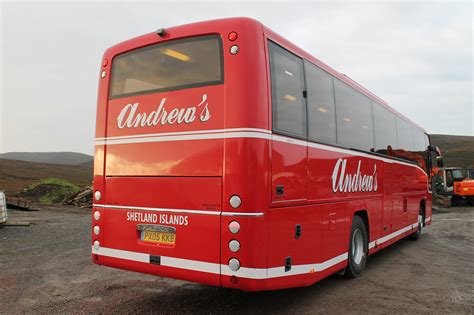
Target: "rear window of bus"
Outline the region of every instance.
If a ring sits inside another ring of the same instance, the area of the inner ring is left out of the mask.
[[[134,95],[189,88],[194,87],[219,84],[223,83],[223,62],[221,38],[217,35],[210,35],[169,41],[134,50],[114,57],[112,67],[110,89],[110,99]]]

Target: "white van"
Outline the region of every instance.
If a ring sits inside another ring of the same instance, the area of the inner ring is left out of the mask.
[[[6,222],[7,220],[7,214],[6,199],[5,195],[3,191],[0,191],[0,224],[2,224]]]

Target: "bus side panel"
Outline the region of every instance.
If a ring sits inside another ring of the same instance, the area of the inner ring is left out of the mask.
[[[428,194],[427,197],[425,194],[426,199],[425,200],[426,205],[425,206],[425,225],[429,225],[431,224],[432,210],[432,194]]]
[[[392,201],[393,199],[392,216],[392,223],[391,230],[396,231],[408,225],[407,208],[408,202],[406,194],[406,187],[408,187],[406,172],[403,166],[399,165],[395,165],[392,179],[393,181],[393,194]]]
[[[368,234],[369,240],[368,238],[369,243],[382,237],[383,235],[383,224],[384,216],[383,197],[384,196],[380,195],[376,197],[371,197],[366,199],[363,204],[360,204],[356,211],[360,209],[364,209],[367,211],[369,229]],[[360,207],[365,206],[365,208]],[[349,233],[347,235],[349,238]]]
[[[351,204],[346,202],[342,203],[334,203],[321,205],[323,212],[323,216],[321,222],[321,236],[320,241],[322,244],[322,252],[319,258],[318,262],[324,262],[334,258],[346,252],[348,247],[348,230],[351,221],[349,215],[351,212]]]
[[[307,200],[307,150],[306,146],[298,145],[276,141],[272,141],[272,156],[271,160],[272,164],[272,205],[284,206],[285,205],[292,204]]]
[[[394,166],[393,185],[393,199],[392,222],[392,231],[396,231],[403,228],[407,227],[408,225],[416,223],[420,208],[420,202],[426,197],[427,189],[427,178],[424,172],[417,168],[397,164]]]
[[[384,163],[383,178],[384,178],[383,193],[383,207],[382,236],[386,236],[392,232],[392,226],[393,190],[393,167],[394,167],[393,163]]]
[[[421,201],[427,199],[427,190],[428,180],[426,174],[422,171],[420,169],[410,168],[410,187],[412,190],[411,198],[409,199],[408,218],[408,224],[416,223],[418,219],[418,215],[420,211],[420,205]],[[425,209],[426,211],[426,204]]]
[[[318,205],[309,205],[305,206],[300,206],[273,208],[269,209],[269,245],[268,268],[280,267],[284,275],[284,268],[287,258],[291,258],[291,266],[310,264],[322,261],[322,248],[323,248],[321,223],[325,214],[324,206]],[[307,275],[299,285],[308,285],[315,281],[310,275],[312,268],[308,268]],[[300,227],[301,234],[297,237],[296,232],[298,224]],[[290,284],[294,276],[290,276],[286,281]],[[337,242],[330,241],[332,245]],[[288,274],[292,274],[290,269]]]

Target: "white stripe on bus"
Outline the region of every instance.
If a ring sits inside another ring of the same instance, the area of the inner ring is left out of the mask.
[[[250,213],[244,212],[221,212],[222,216],[239,216],[244,217],[253,216],[257,217],[262,216],[265,214],[262,212],[254,212]]]
[[[292,138],[274,134],[269,130],[253,128],[234,128],[232,129],[226,129],[204,130],[197,131],[149,134],[114,137],[100,138],[96,138],[95,145],[114,145],[123,144],[177,141],[203,140],[216,139],[239,138],[253,138],[271,140],[291,144],[336,152],[349,155],[369,158],[383,161],[387,163],[394,163],[417,168],[423,171],[427,175],[423,169],[417,165],[406,162],[390,159],[348,149],[336,147],[329,145],[311,142]]]
[[[228,265],[215,263],[164,256],[160,256],[160,265],[170,267],[195,271],[232,276],[237,276],[242,278],[255,279],[267,279],[281,277],[320,272],[347,260],[348,256],[346,252],[323,262],[317,263],[291,266],[291,270],[285,272],[285,267],[283,266],[268,268],[251,268],[242,266],[239,270],[235,272],[229,269]],[[92,254],[109,257],[145,263],[150,263],[150,254],[122,250],[102,247],[96,250],[92,245]],[[381,244],[417,227],[419,223],[414,223],[397,231],[370,243],[368,248],[372,248],[377,244]]]
[[[259,132],[269,134],[271,134],[271,131],[263,129],[253,128],[230,128],[226,129],[217,129],[199,130],[187,131],[175,132],[157,133],[147,134],[127,135],[123,136],[103,137],[99,137],[94,140],[114,140],[119,139],[140,138],[166,136],[174,135],[197,134],[215,133],[232,132],[240,132],[244,131],[255,132]]]
[[[369,249],[384,243],[408,231],[412,230],[418,226],[418,222],[417,222],[394,232],[385,236],[374,241],[369,243]]]
[[[269,139],[270,135],[258,132],[226,132],[222,133],[195,134],[174,135],[168,136],[143,137],[141,138],[119,139],[113,139],[109,140],[108,138],[101,140],[96,140],[95,145],[110,145],[121,144],[140,143],[159,142],[178,141],[201,140],[215,139],[238,138],[254,138]]]

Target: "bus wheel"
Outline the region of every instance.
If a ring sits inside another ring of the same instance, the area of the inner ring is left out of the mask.
[[[415,233],[411,234],[411,239],[416,241],[417,240],[421,237],[422,233],[423,225],[423,216],[420,209],[420,212],[418,216],[418,229]]]
[[[355,216],[353,219],[350,236],[350,240],[348,256],[348,265],[345,271],[345,276],[349,278],[355,278],[359,277],[362,273],[365,267],[367,256],[368,251],[368,247],[367,234],[366,227],[361,217]]]

